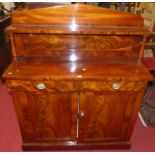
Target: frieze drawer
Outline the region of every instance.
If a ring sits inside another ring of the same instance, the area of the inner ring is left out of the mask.
[[[31,92],[38,91],[46,91],[50,92],[61,91],[63,92],[68,91],[138,91],[145,88],[145,82],[141,81],[109,81],[78,81],[80,82],[74,81],[31,81],[13,80],[8,80],[5,82],[9,88],[10,89],[18,91],[18,90],[27,91],[33,91]]]
[[[74,81],[30,81],[14,80],[8,80],[5,82],[6,84],[9,88],[10,89],[16,91],[26,91],[33,92],[38,91],[42,92],[45,91],[52,92],[59,91],[63,92],[68,91],[75,91],[76,89],[76,82]]]
[[[145,82],[141,81],[109,81],[111,82],[107,81],[81,81],[79,86],[81,91],[138,91],[145,88]]]

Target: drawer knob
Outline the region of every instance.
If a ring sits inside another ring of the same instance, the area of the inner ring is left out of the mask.
[[[39,83],[35,86],[40,90],[42,90],[46,88],[46,85],[43,83]]]
[[[120,89],[120,84],[116,83],[113,83],[112,86],[113,89],[118,90]]]

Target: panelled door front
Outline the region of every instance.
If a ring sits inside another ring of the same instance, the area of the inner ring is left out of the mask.
[[[25,142],[61,142],[63,143],[69,141],[74,141],[76,140],[77,118],[77,97],[76,93],[50,93],[52,92],[39,93],[17,92],[13,92],[13,95],[15,107],[19,120],[20,127],[22,132],[23,140]]]
[[[107,142],[113,142],[120,141],[127,129],[122,126],[128,123],[132,110],[127,110],[133,108],[137,93],[135,92],[120,91],[99,92],[87,91],[85,92],[81,92],[79,97],[77,93],[68,93],[70,92],[62,93],[53,93],[49,92],[41,93],[16,92],[12,92],[16,111],[19,119],[19,122],[24,142],[62,142],[60,143],[69,142],[86,142],[90,143]],[[77,125],[77,117],[78,119],[78,128]]]
[[[121,127],[125,124],[122,123],[127,123],[128,119],[128,118],[130,118],[125,116],[130,115],[131,111],[126,112],[127,107],[128,105],[128,109],[135,101],[136,95],[136,93],[130,92],[119,92],[115,91],[117,92],[84,92],[80,94],[79,118],[79,129],[78,136],[79,142],[91,142],[89,143],[98,142],[105,142],[112,141],[110,142],[120,141],[121,137],[121,132],[124,133],[122,130],[126,130]]]

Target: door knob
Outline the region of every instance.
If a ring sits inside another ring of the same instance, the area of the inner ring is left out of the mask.
[[[80,117],[84,117],[85,114],[84,111],[81,111],[80,113]]]

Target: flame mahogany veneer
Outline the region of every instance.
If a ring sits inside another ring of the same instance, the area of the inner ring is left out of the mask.
[[[130,139],[148,80],[152,80],[152,77],[140,61],[143,54],[146,37],[149,36],[149,32],[143,28],[143,19],[138,15],[86,5],[63,5],[65,6],[19,11],[14,11],[12,18],[12,25],[6,29],[6,31],[11,43],[13,57],[12,62],[3,75],[4,81],[12,95],[17,116],[23,140],[23,150],[46,149],[86,149],[129,148],[131,144]]]

